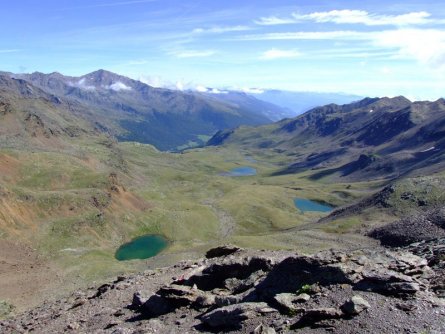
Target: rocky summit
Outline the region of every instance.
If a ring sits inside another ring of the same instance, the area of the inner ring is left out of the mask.
[[[185,333],[197,332],[207,333],[228,332],[251,333],[285,333],[291,331],[303,333],[443,333],[445,326],[445,288],[443,260],[445,253],[445,238],[415,243],[403,248],[359,249],[347,252],[339,250],[324,251],[309,256],[285,251],[255,251],[229,246],[218,247],[209,251],[205,258],[195,261],[184,261],[173,266],[147,271],[131,276],[121,276],[109,283],[76,292],[68,297],[52,303],[46,303],[28,312],[0,322],[1,333]]]

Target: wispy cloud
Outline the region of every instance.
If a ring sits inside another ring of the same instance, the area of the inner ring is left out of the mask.
[[[325,31],[321,32],[301,31],[296,32],[285,32],[273,33],[255,34],[240,36],[235,39],[242,40],[250,40],[254,41],[265,40],[368,40],[370,35],[374,34],[373,32],[351,31]]]
[[[275,16],[267,17],[263,17],[255,21],[256,24],[263,25],[271,25],[294,24],[309,21],[320,23],[349,24],[360,24],[368,26],[381,26],[385,25],[400,26],[406,26],[432,24],[441,24],[445,23],[443,20],[439,20],[433,19],[431,14],[425,11],[413,12],[397,15],[385,15],[373,14],[363,10],[352,10],[346,9],[344,10],[336,10],[321,12],[315,12],[307,14],[293,13],[290,17],[280,18]]]
[[[240,36],[238,40],[251,40],[255,41],[264,40],[322,40],[339,41],[347,43],[355,42],[360,42],[363,47],[368,49],[368,52],[361,52],[363,56],[369,56],[386,54],[389,58],[398,58],[413,59],[421,63],[434,67],[440,66],[441,67],[445,66],[445,30],[433,29],[423,29],[408,28],[404,29],[399,29],[376,31],[335,31],[313,32],[308,31],[292,32],[270,33]],[[276,52],[277,56],[281,53]],[[337,56],[341,57],[341,53]]]
[[[19,49],[0,49],[0,53],[12,53],[22,51]]]
[[[431,15],[430,13],[424,11],[418,12],[414,12],[398,15],[384,15],[372,14],[363,10],[349,10],[336,10],[325,12],[319,12],[303,15],[295,13],[291,16],[298,22],[307,20],[319,23],[351,24],[361,24],[369,26],[392,25],[398,26],[417,25],[432,23],[434,21],[430,19]]]
[[[119,81],[116,82],[108,86],[105,86],[104,88],[119,92],[120,91],[127,91],[132,90],[132,88]]]
[[[159,76],[145,75],[140,75],[138,78],[139,81],[153,87],[160,88],[160,87],[165,88],[165,87],[169,88],[173,86],[174,85],[170,82]]]
[[[91,85],[88,85],[85,78],[83,78],[76,82],[68,82],[69,85],[75,87],[86,90],[91,91],[95,90],[96,89],[95,86]]]
[[[399,56],[404,57],[413,58],[422,63],[435,67],[441,67],[445,66],[445,30],[429,29],[399,29],[401,30],[386,31],[382,32],[375,37],[372,41],[376,47],[391,48],[396,48]]]
[[[209,57],[218,53],[214,50],[184,50],[182,51],[178,51],[170,52],[169,54],[177,58],[196,58]]]
[[[252,28],[248,26],[240,25],[236,25],[238,26],[219,26],[208,28],[197,28],[192,31],[194,33],[218,33],[235,32],[251,30]]]
[[[264,26],[272,25],[276,25],[291,24],[296,22],[294,18],[293,17],[287,18],[282,18],[274,16],[269,16],[271,17],[262,17],[259,19],[254,21],[256,24],[261,25],[266,25]]]
[[[301,56],[300,52],[296,50],[284,50],[272,48],[272,49],[265,51],[260,57],[260,59],[265,60],[270,60],[288,58],[295,58]]]

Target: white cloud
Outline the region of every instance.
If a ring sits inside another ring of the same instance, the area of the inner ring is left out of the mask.
[[[296,13],[292,14],[292,17],[298,22],[307,20],[319,23],[353,24],[362,24],[370,26],[387,25],[403,26],[412,25],[420,25],[434,22],[430,18],[431,14],[425,11],[408,13],[399,15],[384,15],[370,14],[369,12],[361,10],[332,10],[334,11],[322,12],[313,12],[315,13],[301,15]]]
[[[222,27],[216,26],[218,27],[204,28],[197,28],[192,31],[194,33],[218,33],[235,32],[251,30],[253,28],[251,28],[247,26],[237,25],[239,26],[226,26]]]
[[[344,53],[333,54],[333,57],[385,57],[388,59],[396,59],[398,58],[413,59],[425,65],[433,67],[445,67],[445,30],[434,29],[406,28],[404,29],[398,29],[378,31],[335,31],[313,32],[307,31],[271,33],[240,36],[238,40],[324,40],[348,42],[354,42],[356,47],[359,41],[363,48],[368,48],[368,52],[364,51],[360,53],[356,53],[352,54],[347,52],[348,48],[344,48]]]
[[[172,89],[181,90],[179,91],[195,90],[196,86],[196,84],[191,81],[185,81],[184,79],[181,79],[177,80],[174,86],[174,87],[168,88]]]
[[[264,90],[259,88],[254,88],[244,87],[240,89],[238,89],[245,93],[256,94],[260,94],[264,93]]]
[[[261,25],[277,25],[290,24],[295,23],[295,19],[293,18],[281,18],[274,16],[270,16],[272,17],[262,17],[259,19],[254,21],[256,24]]]
[[[275,16],[267,17],[262,17],[254,22],[259,25],[271,25],[294,24],[309,21],[320,23],[351,24],[361,24],[369,26],[379,26],[383,25],[404,26],[430,24],[443,24],[445,20],[438,20],[431,18],[431,14],[425,11],[413,12],[397,15],[385,15],[373,14],[363,10],[352,10],[346,9],[342,10],[336,10],[321,12],[315,12],[308,14],[293,13],[291,17],[281,18]]]
[[[221,90],[214,88],[212,88],[212,89],[208,91],[208,93],[215,94],[228,94],[228,92],[226,91]]]
[[[195,87],[196,91],[204,93],[204,92],[208,92],[208,88],[204,86],[199,85]]]
[[[373,33],[371,32],[349,31],[330,31],[316,32],[301,31],[297,32],[291,32],[269,33],[262,34],[248,35],[241,36],[236,39],[240,40],[368,40]]]
[[[178,58],[194,58],[209,57],[217,53],[213,50],[186,50],[184,51],[178,51],[172,52],[169,54]]]
[[[83,78],[78,81],[73,83],[74,82],[68,82],[68,85],[82,89],[91,91],[94,90],[95,90],[95,86],[91,85],[88,85],[85,78]]]
[[[152,87],[159,88],[173,87],[175,85],[172,82],[164,80],[163,78],[159,76],[155,76],[141,75],[138,79],[139,81]]]
[[[401,30],[385,31],[376,36],[373,42],[377,47],[392,48],[396,48],[399,56],[404,57],[413,58],[424,64],[436,67],[445,65],[445,31],[433,29],[399,29]]]
[[[114,91],[127,91],[132,90],[132,88],[119,81],[116,82],[110,85],[105,87],[106,89],[110,89]]]
[[[184,86],[183,82],[179,81],[177,81],[176,85],[176,89],[180,91],[183,91],[184,90]]]
[[[260,59],[266,60],[270,60],[288,58],[295,58],[301,56],[300,52],[296,50],[282,50],[273,48],[264,52],[260,57]]]
[[[156,88],[164,88],[174,90],[196,90],[196,86],[193,82],[187,81],[183,79],[179,79],[175,81],[166,79],[160,76],[140,75],[138,80],[143,83]],[[204,88],[206,90],[205,86],[199,86]]]

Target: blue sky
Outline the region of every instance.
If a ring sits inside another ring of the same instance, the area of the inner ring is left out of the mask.
[[[412,99],[435,99],[445,95],[445,6],[438,0],[414,1],[391,0],[359,1],[314,0],[238,1],[120,0],[13,0],[4,0],[2,4],[0,58],[1,70],[15,72],[57,72],[77,76],[102,68],[135,78],[156,86],[198,87],[269,88],[304,91],[343,92],[369,96],[387,96],[404,95]]]

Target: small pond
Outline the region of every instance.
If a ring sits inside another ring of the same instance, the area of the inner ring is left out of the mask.
[[[168,246],[168,241],[163,237],[159,235],[145,235],[134,239],[130,242],[126,243],[119,247],[115,254],[115,258],[120,261],[130,260],[135,259],[146,259],[154,256],[160,253],[164,249]]]
[[[325,213],[333,211],[333,207],[319,203],[318,202],[306,199],[298,198],[294,198],[294,203],[297,208],[302,211],[302,213],[310,211],[315,212],[323,212]]]
[[[256,169],[251,167],[243,166],[244,167],[240,167],[234,168],[228,172],[222,174],[222,175],[227,176],[233,177],[248,176],[253,176],[257,174],[257,173]]]

